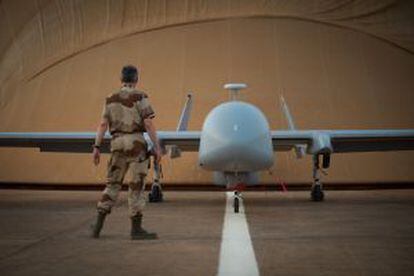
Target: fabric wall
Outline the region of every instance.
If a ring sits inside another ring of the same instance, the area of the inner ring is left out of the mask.
[[[0,6],[0,84],[0,131],[94,131],[100,116],[104,97],[119,86],[119,71],[124,64],[133,63],[141,69],[141,88],[147,92],[157,113],[155,122],[159,130],[174,130],[186,95],[191,90],[194,94],[194,105],[189,130],[199,130],[208,111],[229,97],[222,87],[225,82],[246,82],[250,87],[242,93],[243,99],[257,105],[266,115],[273,130],[287,127],[279,107],[278,96],[284,94],[299,129],[334,129],[414,128],[414,54],[414,5],[411,1],[130,1],[1,1]],[[93,168],[90,155],[48,153],[40,153],[33,149],[0,149],[0,181],[16,181],[70,183],[93,183],[104,180],[106,157],[100,168]],[[410,152],[351,154],[335,155],[326,182],[414,181],[414,154]],[[164,160],[165,181],[181,183],[210,183],[213,177],[197,167],[197,155],[190,153],[177,160]],[[289,182],[302,182],[311,180],[311,158],[296,160],[293,153],[277,154],[274,174]],[[271,182],[273,178],[264,172],[262,182]]]

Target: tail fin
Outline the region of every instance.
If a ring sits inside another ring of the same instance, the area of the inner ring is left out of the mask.
[[[282,94],[280,97],[281,107],[284,114],[286,118],[288,125],[289,130],[294,130],[296,129],[294,123],[293,119],[290,113],[289,109],[283,96]]]
[[[189,118],[190,118],[190,114],[192,105],[192,95],[190,92],[187,96],[187,99],[183,109],[179,120],[178,125],[176,130],[179,131],[183,131],[187,130]]]
[[[288,129],[291,130],[296,130],[295,124],[294,123],[293,118],[290,112],[287,104],[283,96],[281,94],[280,99],[281,107],[288,124]],[[302,158],[305,154],[305,146],[303,145],[296,145],[295,148],[295,150],[297,158]]]

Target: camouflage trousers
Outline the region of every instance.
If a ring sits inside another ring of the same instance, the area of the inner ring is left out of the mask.
[[[111,154],[108,164],[107,173],[107,183],[100,200],[97,205],[98,211],[102,211],[110,214],[112,208],[116,202],[125,176],[128,170],[132,173],[132,177],[130,184],[129,182],[128,197],[129,214],[131,218],[141,212],[144,208],[146,203],[144,194],[145,186],[145,178],[148,172],[149,159],[142,160],[142,158],[131,156],[121,151],[116,151]]]

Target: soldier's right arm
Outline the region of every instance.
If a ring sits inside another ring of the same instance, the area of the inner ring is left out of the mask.
[[[162,155],[160,146],[158,140],[155,126],[151,118],[147,118],[145,119],[144,120],[144,124],[147,132],[150,137],[150,138],[154,144],[154,147],[156,162],[157,163],[159,164],[161,161]]]
[[[139,103],[139,107],[141,119],[143,120],[144,126],[150,138],[154,144],[154,148],[156,161],[158,163],[160,163],[162,154],[161,153],[161,149],[158,140],[156,130],[156,128],[154,124],[153,119],[155,117],[155,113],[150,103],[149,104],[148,96],[144,93],[143,92],[143,97]]]

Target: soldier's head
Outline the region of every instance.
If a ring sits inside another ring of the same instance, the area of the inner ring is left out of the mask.
[[[122,68],[121,75],[121,82],[128,84],[135,85],[138,81],[138,71],[136,67],[132,65],[126,65]]]

